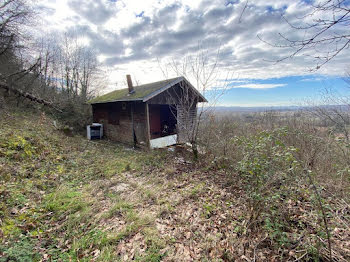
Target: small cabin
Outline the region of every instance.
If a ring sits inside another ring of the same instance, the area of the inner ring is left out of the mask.
[[[103,124],[103,132],[106,137],[111,140],[135,146],[150,148],[158,148],[167,146],[178,143],[190,142],[189,135],[195,127],[194,125],[197,115],[197,104],[203,102],[207,102],[203,95],[194,88],[190,82],[183,77],[179,77],[137,86],[133,86],[130,75],[127,75],[127,80],[128,88],[113,91],[104,95],[98,97],[90,101],[92,108],[94,122]]]

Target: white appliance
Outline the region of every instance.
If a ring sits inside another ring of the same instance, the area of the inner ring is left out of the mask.
[[[103,124],[97,123],[93,123],[92,125],[88,125],[87,128],[87,137],[89,140],[100,139],[103,137]]]

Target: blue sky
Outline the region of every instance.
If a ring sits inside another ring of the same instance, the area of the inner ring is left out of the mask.
[[[228,87],[224,94],[220,99],[218,105],[227,106],[274,106],[297,105],[303,105],[307,99],[317,103],[322,103],[322,96],[325,92],[326,89],[336,95],[342,94],[343,95],[349,95],[350,88],[343,78],[334,76],[330,77],[319,75],[306,75],[304,76],[291,76],[278,78],[262,79],[240,79],[238,84],[236,81],[229,85],[238,86],[253,84],[254,87],[267,84],[274,88],[232,88]],[[272,86],[277,85],[277,87]]]

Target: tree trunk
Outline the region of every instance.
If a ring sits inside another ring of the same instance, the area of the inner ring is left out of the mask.
[[[24,92],[21,91],[9,86],[8,85],[4,83],[0,83],[0,88],[2,88],[15,94],[21,97],[23,97],[32,101],[35,102],[45,105],[52,108],[61,113],[62,113],[62,110],[53,105],[52,103],[36,97],[28,93]]]

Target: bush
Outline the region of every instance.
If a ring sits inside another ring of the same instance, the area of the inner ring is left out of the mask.
[[[298,181],[302,180],[302,169],[300,163],[296,159],[294,155],[298,150],[292,146],[288,146],[283,143],[281,139],[289,134],[287,128],[280,128],[270,132],[264,131],[256,135],[247,137],[235,137],[234,141],[241,155],[241,160],[237,163],[236,170],[239,175],[247,193],[248,209],[251,210],[250,222],[249,223],[252,227],[263,222],[268,230],[272,239],[276,239],[280,243],[287,243],[286,235],[282,233],[285,224],[288,223],[287,219],[284,215],[287,211],[285,208],[288,201],[296,198],[297,192],[293,189]]]
[[[243,190],[241,196],[246,202],[247,221],[242,231],[251,234],[250,238],[254,238],[262,232],[267,235],[272,246],[281,251],[281,257],[289,258],[288,250],[298,250],[303,253],[307,250],[304,259],[331,259],[330,227],[337,227],[330,204],[331,201],[340,201],[336,198],[340,196],[348,199],[350,176],[349,146],[347,140],[342,138],[341,134],[334,134],[332,128],[317,127],[317,120],[302,114],[295,116],[289,113],[268,112],[259,114],[252,114],[248,122],[239,115],[228,117],[211,117],[201,123],[200,141],[204,151],[201,164],[210,163],[206,168],[221,170],[228,176],[227,184],[235,190]],[[346,218],[343,223],[348,223]]]

